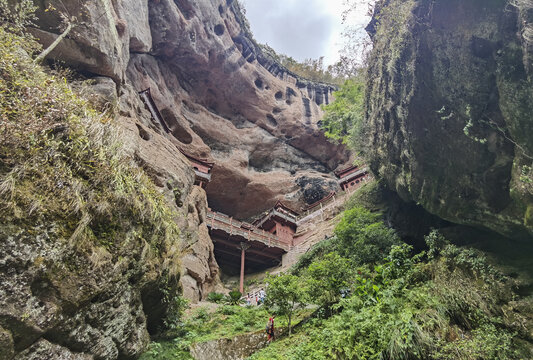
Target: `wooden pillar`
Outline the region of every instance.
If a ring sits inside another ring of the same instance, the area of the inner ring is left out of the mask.
[[[240,285],[239,290],[243,295],[244,291],[244,279],[245,259],[245,251],[250,248],[250,245],[246,243],[242,242],[240,243],[241,255],[241,261],[240,280]]]

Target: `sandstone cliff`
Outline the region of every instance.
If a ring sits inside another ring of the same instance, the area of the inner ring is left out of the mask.
[[[531,239],[533,232],[533,200],[531,167],[533,158],[533,92],[531,66],[531,9],[527,2],[438,0],[401,1],[388,0],[378,2],[374,17],[368,29],[374,41],[374,49],[370,59],[367,114],[372,134],[371,167],[406,201],[417,202],[430,212],[451,222],[487,228],[512,238]]]
[[[128,229],[127,236],[116,236],[78,251],[67,246],[71,223],[51,222],[46,226],[38,224],[22,234],[12,224],[13,219],[5,217],[0,221],[2,246],[0,261],[1,278],[0,355],[22,359],[51,358],[91,358],[102,359],[133,358],[143,351],[150,334],[158,331],[168,304],[168,292],[175,293],[176,266],[180,266],[180,286],[186,299],[197,301],[219,286],[218,268],[205,222],[207,199],[212,208],[237,217],[246,218],[260,213],[280,199],[298,206],[313,202],[337,187],[331,170],[348,161],[349,155],[344,148],[330,145],[317,127],[321,114],[320,105],[331,101],[332,86],[305,81],[288,72],[262,53],[247,31],[236,1],[146,0],[117,1],[103,0],[82,2],[48,0],[58,11],[45,11],[44,2],[39,2],[38,18],[32,32],[46,47],[62,32],[59,11],[76,17],[74,29],[50,55],[50,63],[57,61],[74,70],[72,86],[102,109],[117,113],[118,135],[125,154],[148,175],[174,213],[180,235],[149,245],[139,242],[149,229],[132,218],[119,225]],[[192,155],[207,158],[216,163],[207,193],[193,185],[194,171],[180,149]],[[138,93],[149,88],[162,117],[161,123],[147,111]],[[128,209],[113,202],[116,217]],[[66,212],[83,226],[83,219]],[[61,194],[51,192],[51,201]],[[123,232],[105,232],[106,236]],[[147,254],[155,254],[149,262]],[[92,230],[93,222],[86,224]]]
[[[170,143],[192,154],[215,161],[213,180],[207,190],[210,207],[240,218],[250,218],[271,206],[280,198],[296,206],[314,202],[334,188],[330,171],[349,159],[344,148],[331,145],[317,127],[321,114],[320,105],[331,101],[332,86],[308,82],[289,72],[261,52],[249,33],[236,1],[197,2],[184,0],[137,1],[104,1],[87,2],[80,10],[78,1],[63,1],[71,14],[81,14],[80,21],[68,38],[51,54],[51,58],[59,60],[90,77],[103,76],[113,79],[119,92],[118,105],[124,118],[144,128],[151,128]],[[160,125],[152,123],[135,93],[150,87],[152,95],[170,131],[167,135]],[[39,30],[34,31],[44,44],[50,43],[57,35],[60,21],[52,12],[39,14]]]
[[[210,207],[238,218],[247,218],[257,215],[281,199],[297,207],[316,201],[338,187],[330,171],[348,160],[349,155],[344,148],[330,144],[319,130],[317,124],[321,115],[320,105],[331,101],[332,86],[313,83],[297,77],[263,54],[250,35],[237,3],[232,1],[197,2],[184,0],[136,1],[104,1],[85,2],[81,7],[78,1],[51,2],[56,8],[78,16],[75,28],[50,56],[87,77],[98,102],[117,108],[120,114],[119,122],[126,128],[135,158],[162,188],[171,180],[181,186],[184,171],[191,177],[192,169],[175,169],[173,162],[186,160],[179,149],[198,157],[207,158],[215,163],[207,193]],[[195,301],[207,293],[204,284],[216,284],[216,265],[213,260],[212,246],[205,230],[199,230],[200,242],[189,249],[193,253],[186,257],[184,284],[187,296]],[[42,6],[38,14],[37,28],[32,31],[44,45],[48,44],[58,36],[61,22],[57,12],[45,12]],[[151,94],[161,114],[164,125],[153,119],[139,98],[138,91],[151,88]],[[184,198],[190,190],[183,189]]]

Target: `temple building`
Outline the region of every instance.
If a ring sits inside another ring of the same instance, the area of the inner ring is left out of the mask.
[[[317,208],[322,206],[331,201],[335,199],[336,192],[335,191],[331,191],[328,195],[319,200],[314,203],[310,204],[305,210],[307,212],[312,211]]]
[[[211,179],[211,172],[214,165],[214,162],[209,162],[205,159],[195,157],[187,153],[180,149],[180,151],[183,155],[187,157],[193,167],[195,174],[195,181],[194,185],[201,186],[204,190]]]
[[[369,180],[370,176],[369,172],[367,167],[360,168],[354,165],[339,171],[335,171],[335,175],[339,178],[338,182],[339,186],[345,191],[349,191],[354,190],[360,187],[364,183]]]
[[[297,218],[299,214],[282,203],[278,201],[273,208],[262,217],[256,220],[253,224],[257,227],[271,233],[279,238],[280,241],[290,246],[293,246],[293,238],[297,228]]]
[[[240,274],[240,281],[239,288],[242,294],[244,287],[244,280],[245,270],[248,272],[261,271],[281,263],[283,255],[293,247],[293,237],[296,231],[298,213],[278,201],[275,206],[252,224],[236,220],[226,215],[211,210],[207,211],[207,223],[214,246],[214,251],[217,262],[227,273]]]

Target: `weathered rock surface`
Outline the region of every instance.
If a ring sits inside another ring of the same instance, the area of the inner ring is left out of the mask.
[[[79,353],[74,353],[65,348],[51,343],[43,339],[41,339],[24,351],[15,357],[15,360],[23,359],[26,360],[59,359],[60,360],[91,360],[95,358],[91,355]]]
[[[95,242],[79,243],[65,236],[65,224],[50,222],[45,225],[30,224],[26,227],[13,223],[0,221],[0,354],[3,359],[103,359],[135,358],[144,351],[150,339],[149,334],[160,330],[168,302],[163,299],[177,288],[177,278],[168,270],[181,266],[183,293],[192,300],[197,300],[218,286],[218,267],[214,259],[213,248],[205,223],[206,213],[206,198],[203,190],[193,185],[194,176],[186,159],[175,155],[173,145],[149,128],[143,130],[151,142],[137,136],[140,124],[132,123],[128,118],[119,118],[124,134],[120,135],[125,149],[141,165],[151,164],[144,168],[179,214],[175,219],[181,231],[179,239],[168,239],[156,245],[148,243],[140,234],[143,224],[132,223],[127,226],[128,233],[118,232],[112,244]],[[126,224],[131,219],[120,219]]]
[[[153,125],[150,120],[144,119],[145,124],[138,122],[134,122],[130,117],[120,117],[120,122],[125,131],[125,146],[136,160],[145,170],[166,195],[169,203],[173,204],[182,215],[177,221],[182,231],[181,235],[180,252],[186,255],[181,259],[182,271],[182,276],[181,280],[184,296],[193,301],[198,301],[219,286],[218,270],[213,251],[213,244],[209,236],[205,221],[206,217],[207,203],[205,191],[194,185],[194,174],[188,161],[176,148],[174,144],[156,131],[150,129]],[[138,106],[137,110],[141,111]]]
[[[67,7],[72,14],[80,14],[78,23],[67,41],[62,42],[51,56],[84,73],[110,77],[115,80],[120,93],[119,109],[132,120],[155,128],[176,146],[194,155],[216,161],[212,183],[208,188],[209,206],[239,218],[248,218],[261,212],[281,198],[296,207],[310,202],[333,189],[331,170],[348,161],[349,155],[343,147],[330,144],[319,130],[317,124],[322,113],[319,105],[329,103],[334,87],[302,80],[262,53],[247,31],[237,3],[233,1],[200,2],[181,0],[115,2],[104,0],[102,7],[84,3],[80,9],[77,1],[67,1]],[[150,124],[149,114],[141,110],[134,100],[136,92],[149,88],[171,132],[167,135],[158,124]],[[46,45],[61,32],[60,20],[57,15],[42,12],[39,17],[37,34]],[[314,197],[304,196],[304,188],[309,188],[309,182],[316,188]]]
[[[266,334],[262,331],[259,332],[241,335],[231,338],[219,339],[207,342],[195,344],[190,349],[193,358],[199,360],[244,360],[254,353],[268,345]],[[276,330],[276,336],[280,336],[280,332]]]
[[[531,166],[533,151],[533,93],[530,50],[530,38],[526,37],[532,9],[517,9],[506,0],[482,1],[437,0],[401,1],[391,0],[378,2],[376,14],[368,29],[374,40],[374,51],[370,61],[367,116],[371,126],[372,138],[371,168],[381,177],[405,200],[417,202],[431,213],[451,222],[488,228],[510,237],[526,239],[532,237],[533,194],[527,184],[531,179],[527,166]]]
[[[41,3],[34,33],[45,46],[55,40],[65,27],[57,11],[43,11],[49,5],[76,17],[75,27],[52,53],[50,59],[60,61],[90,81],[81,80],[72,85],[102,110],[116,110],[122,132],[119,136],[127,152],[141,166],[180,215],[176,220],[181,230],[179,242],[165,245],[165,253],[150,262],[144,259],[154,251],[147,244],[121,239],[118,253],[110,254],[103,246],[80,251],[71,247],[52,224],[33,233],[19,233],[13,228],[0,230],[0,357],[23,359],[124,359],[137,357],[160,326],[164,314],[163,269],[176,265],[177,254],[182,254],[180,285],[186,298],[197,301],[219,287],[218,269],[205,222],[207,205],[205,191],[193,186],[194,171],[180,150],[217,162],[208,189],[209,206],[237,217],[245,218],[258,214],[281,199],[295,206],[313,202],[337,187],[330,170],[348,161],[349,155],[344,148],[331,145],[319,131],[320,105],[331,101],[332,86],[305,81],[288,72],[262,53],[246,31],[236,1],[149,0],[84,2],[65,0],[52,0]],[[149,88],[170,132],[166,132],[144,107],[137,92]]]

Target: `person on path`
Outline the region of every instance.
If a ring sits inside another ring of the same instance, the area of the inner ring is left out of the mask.
[[[260,301],[261,303],[265,303],[264,302],[266,295],[266,294],[263,288],[261,288],[260,292],[259,290],[259,295]]]
[[[268,321],[266,330],[267,334],[267,339],[268,343],[269,343],[275,340],[275,335],[274,322],[275,316],[273,315],[274,316],[270,317]]]

